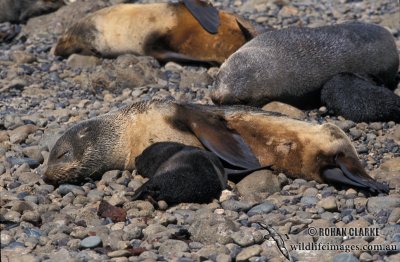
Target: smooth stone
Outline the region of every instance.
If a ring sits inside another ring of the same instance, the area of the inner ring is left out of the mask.
[[[248,216],[252,216],[260,214],[265,214],[270,213],[273,209],[274,211],[275,206],[271,203],[267,201],[265,201],[265,202],[250,209],[247,213]]]
[[[337,210],[337,206],[336,199],[334,196],[329,196],[326,198],[324,198],[319,201],[317,205],[323,208],[328,211],[333,211]]]
[[[167,240],[161,244],[158,250],[160,255],[166,256],[169,254],[177,253],[181,252],[185,252],[189,250],[189,248],[188,244],[180,240],[168,239],[170,240]]]
[[[75,195],[84,195],[85,193],[82,188],[82,187],[74,185],[68,184],[63,184],[59,186],[58,191],[62,196],[64,196],[71,192]]]
[[[30,124],[26,125],[24,125],[16,128],[13,130],[9,132],[9,138],[10,142],[14,144],[18,144],[25,140],[28,136],[30,134],[38,130],[38,127],[34,125]]]
[[[254,207],[254,202],[248,201],[243,201],[245,200],[240,201],[229,199],[221,204],[223,208],[229,210],[238,212],[241,211],[245,211],[249,210],[253,205]]]
[[[377,213],[381,210],[392,210],[392,209],[400,207],[400,197],[397,195],[388,195],[390,196],[385,196],[379,197],[381,196],[375,197],[371,197],[368,199],[367,206],[368,211],[372,213]]]
[[[72,68],[76,69],[77,68],[89,68],[94,67],[100,64],[101,64],[101,60],[99,58],[92,56],[87,56],[75,54],[73,54],[68,58],[67,63],[67,65]]]
[[[334,256],[332,262],[359,262],[359,261],[356,257],[351,254],[343,253],[339,254],[338,254]]]
[[[362,252],[359,258],[360,261],[363,262],[369,262],[373,261],[373,257],[368,253],[364,252],[363,254]]]
[[[250,258],[258,255],[261,253],[262,249],[259,245],[254,245],[243,249],[236,257],[236,260],[237,262],[246,261]]]
[[[107,253],[107,256],[112,257],[110,258],[121,257],[129,256],[132,254],[127,250],[118,250],[114,251]]]
[[[279,180],[277,176],[268,170],[260,170],[250,174],[241,180],[236,186],[239,192],[242,196],[266,192],[271,193],[279,192],[281,189]]]
[[[277,112],[288,116],[292,118],[300,119],[304,119],[306,115],[303,111],[293,106],[280,102],[278,102],[274,101],[267,104],[262,107],[263,110],[268,111]]]
[[[391,212],[388,218],[388,223],[392,223],[394,224],[399,222],[400,218],[400,207],[396,207],[398,208],[394,208]]]
[[[255,240],[253,236],[251,231],[242,229],[241,231],[235,232],[231,235],[232,238],[235,243],[242,247],[244,247],[252,245],[255,243]]]
[[[91,236],[86,238],[85,238],[81,241],[80,246],[84,248],[93,248],[98,246],[102,243],[102,239],[100,237],[96,236]]]
[[[215,257],[220,254],[228,254],[230,253],[228,248],[224,246],[218,245],[208,245],[203,247],[195,253],[201,258],[212,259],[214,257]],[[204,259],[200,259],[202,260]]]
[[[316,197],[312,196],[303,196],[300,201],[302,203],[306,205],[315,205],[317,203],[318,199]]]
[[[30,53],[23,51],[16,50],[16,51],[11,52],[10,57],[16,64],[32,63],[32,62],[36,61],[36,59],[34,55]]]

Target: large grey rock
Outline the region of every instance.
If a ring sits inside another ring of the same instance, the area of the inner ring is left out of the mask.
[[[279,180],[277,175],[273,174],[270,170],[261,170],[253,173],[247,176],[240,181],[236,186],[239,192],[242,196],[261,193],[266,192],[271,193],[279,192],[281,189]]]

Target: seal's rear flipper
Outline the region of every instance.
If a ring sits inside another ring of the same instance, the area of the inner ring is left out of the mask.
[[[353,159],[349,158],[340,155],[335,158],[337,167],[329,168],[322,171],[321,177],[327,182],[352,186],[363,189],[367,190],[373,193],[386,193],[390,190],[387,185],[377,182],[366,173],[359,163],[357,159]]]
[[[254,169],[262,167],[250,147],[236,131],[228,128],[224,120],[221,116],[204,111],[194,105],[179,105],[177,113],[173,120],[177,125],[182,124],[196,135],[196,136],[204,146],[230,165],[243,169]]]
[[[206,31],[212,34],[216,34],[218,32],[218,28],[220,24],[220,21],[219,14],[218,10],[209,3],[207,1],[201,0],[183,0],[183,2],[185,6],[193,16]]]
[[[400,97],[387,88],[375,85],[371,80],[349,73],[343,73],[335,76],[325,83],[321,92],[321,101],[326,105],[328,109],[334,111],[336,114],[341,115],[346,118],[357,122],[388,121],[393,121],[400,122]]]

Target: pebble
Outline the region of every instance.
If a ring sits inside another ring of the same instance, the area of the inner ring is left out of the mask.
[[[359,261],[356,257],[351,254],[344,253],[340,253],[342,254],[335,255],[333,258],[332,262],[357,262]]]
[[[231,236],[234,242],[240,246],[243,247],[249,246],[254,244],[255,242],[255,240],[252,233],[248,230],[244,230],[242,231],[234,232]]]
[[[237,189],[242,196],[261,193],[266,192],[271,193],[279,192],[281,189],[279,180],[277,176],[268,170],[261,170],[253,173],[249,175],[244,178],[236,185]]]
[[[182,241],[178,240],[169,239],[161,244],[158,250],[160,255],[167,256],[171,253],[176,253],[185,252],[189,250],[189,248],[188,244]]]
[[[101,62],[97,57],[91,56],[77,55],[79,54],[73,54],[68,58],[67,63],[67,65],[72,68],[74,69],[81,68],[91,68],[101,63]]]
[[[329,197],[321,199],[318,203],[317,205],[323,208],[328,211],[333,211],[337,210],[336,198],[333,196],[329,196]]]
[[[252,208],[247,212],[248,216],[252,216],[260,214],[266,214],[272,211],[275,207],[273,204],[267,201],[265,201],[265,202]]]
[[[236,261],[240,262],[242,261],[246,261],[250,258],[258,255],[261,253],[262,249],[259,245],[254,245],[243,249],[236,257]]]
[[[368,211],[372,213],[373,212],[377,213],[381,210],[389,210],[400,207],[400,196],[390,195],[391,196],[375,197],[370,197],[368,200],[367,207]]]
[[[250,209],[254,204],[253,202],[249,201],[239,201],[231,199],[228,200],[222,203],[222,207],[225,209],[238,212],[239,211],[246,211]]]
[[[80,246],[83,248],[94,248],[101,245],[102,241],[102,239],[100,237],[96,236],[90,236],[86,238],[85,238],[81,241]]]

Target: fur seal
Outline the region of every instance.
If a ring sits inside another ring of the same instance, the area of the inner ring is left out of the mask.
[[[137,173],[150,179],[138,189],[133,197],[135,199],[151,197],[151,199],[156,201],[163,200],[170,204],[176,204],[184,202],[188,202],[207,203],[220,196],[221,192],[227,187],[227,176],[220,160],[215,154],[197,147],[189,146],[174,142],[160,142],[152,145],[144,150],[135,160]]]
[[[315,106],[322,101],[331,109],[340,114],[355,121],[378,121],[391,120],[400,121],[400,97],[384,88],[394,89],[398,83],[396,77],[399,64],[399,57],[393,37],[385,28],[376,25],[355,22],[314,28],[290,28],[266,32],[253,39],[242,47],[225,61],[218,72],[216,82],[211,93],[213,101],[218,104],[246,104],[259,106],[271,101],[275,100],[301,107]],[[348,73],[346,77],[334,77],[341,73]],[[321,89],[323,96],[321,100]]]
[[[131,170],[135,167],[134,160],[148,147],[157,142],[169,141],[207,149],[219,157],[225,166],[241,171],[252,170],[271,165],[274,170],[282,171],[295,178],[301,178],[323,182],[344,184],[376,192],[387,192],[388,187],[374,180],[365,172],[349,139],[341,129],[331,124],[318,125],[296,120],[277,114],[243,106],[207,106],[155,101],[134,104],[130,107],[109,113],[77,124],[68,129],[58,140],[49,155],[48,166],[44,174],[45,181],[52,183],[76,182],[94,177],[112,169]]]
[[[63,5],[64,5],[64,0],[0,0],[0,23],[6,22],[17,23],[23,23],[27,21],[30,17],[37,16],[55,11]]]
[[[121,4],[105,8],[88,15],[68,29],[58,42],[54,50],[55,55],[66,57],[74,53],[86,55],[95,55],[105,57],[116,57],[122,54],[129,53],[152,56],[163,62],[169,61],[220,64],[230,55],[255,35],[256,31],[251,23],[232,14],[224,11],[219,11],[211,5],[200,0],[183,0],[178,3],[132,4]]]

